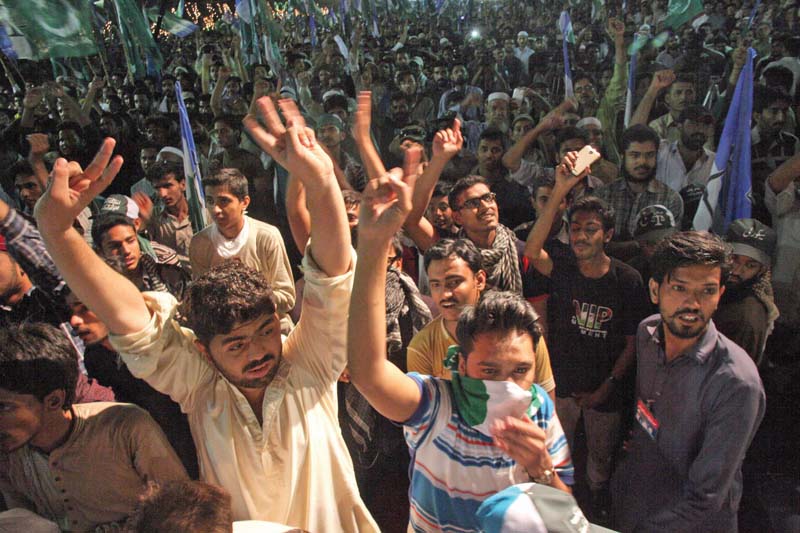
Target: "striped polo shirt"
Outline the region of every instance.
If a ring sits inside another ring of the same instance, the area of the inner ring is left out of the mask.
[[[412,463],[410,498],[410,524],[415,532],[480,532],[475,514],[483,500],[512,485],[530,481],[525,469],[493,444],[492,438],[474,429],[465,422],[456,408],[450,381],[409,372],[410,377],[416,381],[421,390],[421,402],[416,412],[405,424],[405,437],[411,451]],[[561,425],[556,415],[553,403],[541,387],[534,385],[535,396],[531,405],[540,405],[530,417],[545,432],[547,448],[560,479],[567,484],[572,484],[574,472],[569,450]]]

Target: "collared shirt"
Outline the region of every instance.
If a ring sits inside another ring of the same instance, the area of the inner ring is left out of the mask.
[[[514,54],[517,59],[519,59],[522,64],[523,69],[525,76],[529,75],[529,58],[535,54],[534,50],[526,46],[525,48],[521,48],[517,47],[514,48]]]
[[[673,119],[672,115],[668,112],[649,123],[648,126],[655,130],[661,139],[669,141],[671,143],[679,140],[681,135],[678,123]],[[708,151],[713,151],[715,150],[713,137],[708,139],[704,146]]]
[[[174,216],[163,210],[152,220],[148,226],[148,232],[153,240],[175,250],[184,261],[188,263],[189,247],[194,234],[188,213],[184,220],[180,221]]]
[[[682,157],[678,148],[678,141],[669,142],[662,139],[659,147],[657,158],[656,179],[678,192],[689,184],[704,186],[707,184],[715,157],[715,153],[704,147],[701,155],[695,162],[691,169],[687,170]]]
[[[0,455],[0,487],[9,507],[26,507],[40,515],[58,523],[62,531],[92,531],[98,525],[124,521],[135,509],[139,497],[150,482],[164,482],[189,479],[185,471],[160,428],[144,410],[129,404],[98,402],[73,405],[73,428],[66,442],[47,455],[29,446],[24,446],[7,455]]]
[[[620,489],[615,504],[621,512],[621,522],[617,524],[622,531],[736,531],[736,515],[742,491],[741,463],[765,412],[765,395],[756,367],[746,352],[718,332],[712,319],[706,331],[687,352],[671,361],[666,360],[663,341],[663,322],[660,315],[654,315],[641,322],[637,335],[637,397],[652,413],[659,427],[653,438],[638,423],[634,423],[634,431],[629,453],[615,474],[614,487]]]
[[[683,214],[683,202],[679,194],[656,179],[652,179],[648,184],[645,192],[637,193],[632,191],[627,180],[623,177],[596,190],[595,195],[607,202],[615,210],[615,227],[614,240],[622,241],[631,240],[634,232],[636,215],[645,207],[656,204],[662,205],[668,208],[674,216],[675,220],[682,220]]]
[[[317,533],[334,532],[378,532],[377,527],[359,496],[351,460],[339,428],[337,413],[336,382],[346,364],[347,313],[354,271],[335,277],[326,277],[312,259],[310,246],[303,261],[305,283],[302,318],[286,339],[279,368],[263,398],[261,424],[245,397],[196,349],[194,332],[179,326],[175,314],[178,303],[170,294],[144,293],[153,316],[144,330],[125,336],[111,336],[112,343],[134,375],[146,380],[154,388],[171,396],[187,415],[197,449],[202,480],[223,486],[232,496],[233,520],[257,519],[284,523]]]

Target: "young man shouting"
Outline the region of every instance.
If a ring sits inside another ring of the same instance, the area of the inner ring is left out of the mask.
[[[295,105],[283,100],[280,105],[291,126],[285,129],[269,97],[258,102],[267,130],[251,115],[244,120],[252,138],[295,178],[304,180],[311,221],[311,241],[304,260],[305,284],[303,317],[284,343],[281,337],[277,307],[270,287],[262,275],[236,261],[223,264],[195,280],[181,315],[192,329],[184,328],[177,320],[177,300],[164,293],[143,293],[92,254],[71,226],[72,217],[111,181],[123,162],[119,156],[110,162],[114,141],[107,139],[95,161],[85,170],[60,158],[54,168],[51,186],[37,205],[39,226],[52,257],[75,294],[111,329],[111,342],[133,374],[175,399],[187,415],[198,452],[202,479],[222,486],[231,493],[234,520],[257,519],[285,523],[314,532],[374,532],[378,529],[358,495],[351,462],[337,422],[335,384],[345,366],[346,312],[349,301],[353,262],[347,218],[331,162],[304,124]]]

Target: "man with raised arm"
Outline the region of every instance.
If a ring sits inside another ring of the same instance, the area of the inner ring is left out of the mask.
[[[350,459],[337,422],[337,403],[334,385],[345,366],[346,316],[352,280],[353,259],[346,215],[330,161],[303,122],[294,104],[284,100],[280,104],[289,126],[284,127],[270,98],[261,98],[259,106],[266,128],[250,115],[244,122],[255,141],[296,178],[304,182],[311,221],[311,242],[304,257],[305,284],[303,317],[284,343],[270,287],[261,275],[237,262],[222,264],[196,280],[180,313],[189,330],[176,320],[178,301],[166,293],[142,293],[90,251],[71,226],[74,215],[109,184],[123,163],[120,157],[110,159],[115,141],[107,139],[92,164],[84,171],[77,164],[60,159],[55,164],[50,187],[37,206],[36,212],[45,243],[72,290],[111,329],[111,342],[133,374],[175,399],[187,414],[198,451],[202,479],[223,486],[231,493],[234,519],[258,519],[284,523],[313,532],[374,532],[378,529],[359,497]]]
[[[542,342],[534,311],[518,294],[502,293],[486,296],[477,306],[466,309],[457,326],[459,349],[458,370],[453,372],[452,381],[401,371],[386,358],[385,281],[385,250],[393,235],[399,230],[411,208],[416,165],[419,155],[413,148],[407,152],[403,179],[398,168],[371,182],[366,188],[359,218],[358,262],[349,317],[348,366],[351,381],[379,413],[404,425],[407,444],[413,451],[410,497],[410,527],[414,532],[451,531],[477,532],[481,529],[474,514],[483,499],[515,483],[532,480],[567,491],[572,481],[572,467],[568,448],[551,400],[542,388],[535,384],[535,347]]]

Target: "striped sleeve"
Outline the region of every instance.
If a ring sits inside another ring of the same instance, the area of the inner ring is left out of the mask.
[[[413,372],[406,374],[415,381],[420,389],[421,395],[421,401],[416,411],[404,424],[404,433],[407,444],[413,450],[419,447],[425,440],[437,417],[442,401],[442,391],[438,379],[431,376],[423,375]]]

